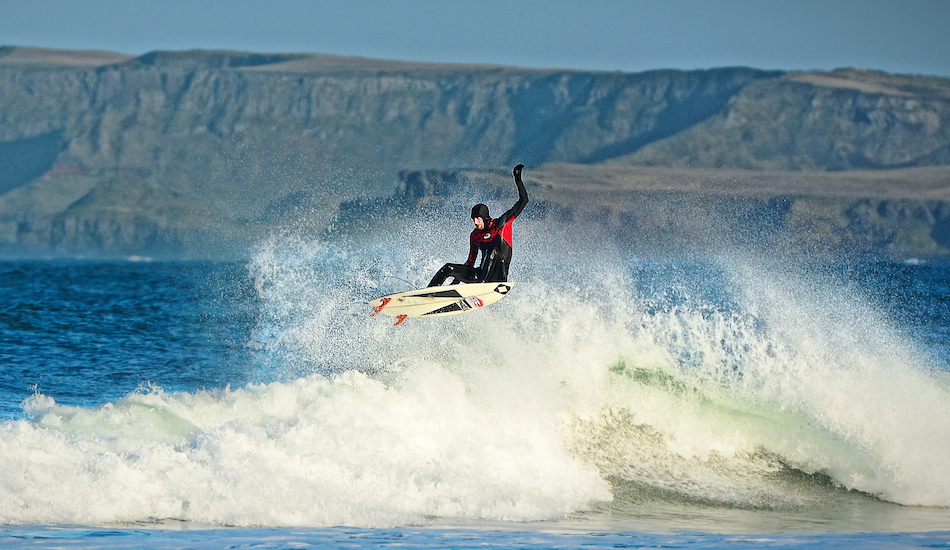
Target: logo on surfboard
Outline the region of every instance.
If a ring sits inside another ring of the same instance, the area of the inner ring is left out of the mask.
[[[476,308],[480,308],[484,306],[484,304],[482,300],[477,296],[470,296],[466,298],[468,299],[467,300],[472,306]]]

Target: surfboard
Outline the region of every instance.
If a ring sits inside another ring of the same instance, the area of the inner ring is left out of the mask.
[[[380,313],[398,318],[396,326],[408,318],[435,317],[453,315],[469,312],[485,307],[502,299],[514,287],[514,282],[488,282],[430,287],[397,293],[375,299],[369,303],[373,310],[372,317]]]

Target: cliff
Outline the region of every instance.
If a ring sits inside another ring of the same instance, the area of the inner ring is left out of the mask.
[[[950,164],[949,79],[900,76],[867,71],[840,70],[829,73],[791,73],[775,78],[752,83],[731,99],[726,107],[711,117],[674,136],[652,143],[617,161],[636,165],[781,170],[834,170],[887,169]]]
[[[282,225],[297,224],[316,232],[330,226],[342,201],[390,194],[402,170],[508,166],[520,161],[532,167],[547,163],[698,168],[813,171],[934,166],[950,163],[950,80],[854,71],[827,73],[787,73],[738,68],[697,71],[657,71],[634,74],[520,69],[507,67],[434,65],[303,54],[261,54],[234,52],[154,52],[137,58],[104,52],[72,52],[0,47],[0,252],[182,256],[233,255],[254,240]],[[113,200],[123,209],[105,207]]]

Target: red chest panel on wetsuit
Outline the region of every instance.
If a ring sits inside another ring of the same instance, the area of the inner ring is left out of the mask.
[[[512,245],[512,228],[515,217],[510,217],[504,226],[499,228],[493,219],[486,229],[482,230],[477,229],[473,230],[470,236],[470,244],[471,242],[470,255],[465,265],[473,265],[477,255],[477,251],[481,250],[483,254],[488,254],[494,248],[500,248],[506,261],[510,256],[510,252]],[[502,240],[507,246],[501,243]]]

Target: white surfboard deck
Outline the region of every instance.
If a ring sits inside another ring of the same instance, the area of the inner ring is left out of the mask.
[[[398,324],[407,318],[434,317],[460,314],[483,308],[502,299],[514,287],[514,282],[490,282],[439,286],[396,293],[373,300],[369,304],[373,309],[372,317],[379,313],[399,318]]]

